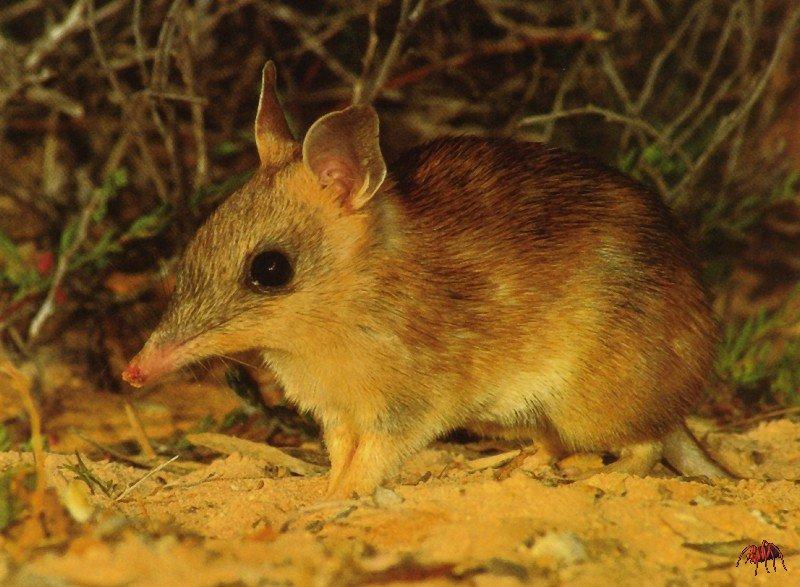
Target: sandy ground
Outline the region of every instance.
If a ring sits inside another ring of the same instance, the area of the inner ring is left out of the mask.
[[[438,443],[409,461],[398,478],[373,496],[341,502],[321,502],[324,476],[296,476],[251,457],[233,453],[198,465],[189,473],[163,470],[138,483],[120,500],[84,491],[92,517],[60,544],[38,550],[21,562],[0,551],[0,585],[286,585],[447,584],[488,585],[553,584],[598,585],[800,584],[800,429],[800,425],[785,418],[752,425],[742,431],[712,432],[705,422],[693,421],[692,426],[721,460],[752,479],[713,485],[701,479],[679,478],[661,467],[649,478],[600,473],[575,483],[564,479],[563,471],[587,470],[602,463],[598,455],[571,456],[554,468],[543,468],[534,449],[489,458],[521,447],[488,441],[469,444]],[[128,441],[125,418],[117,397],[82,395],[79,401],[65,396],[59,415],[44,424],[51,429],[51,450],[66,453],[80,447],[81,437],[107,443]],[[150,396],[136,404],[148,433],[156,438],[172,429],[187,429],[205,413],[222,413],[236,403],[234,397],[210,386],[195,385],[184,388],[180,394]],[[766,539],[780,546],[787,566],[769,574],[761,566],[755,578],[753,565],[734,566],[743,547]],[[86,463],[96,476],[129,488],[147,470],[100,459]],[[62,466],[76,461],[74,455],[51,452],[46,461],[48,481],[65,501],[75,475]],[[30,453],[0,452],[0,471],[31,460]],[[323,459],[319,444],[308,443],[304,454]],[[107,418],[87,418],[88,411],[110,414]]]

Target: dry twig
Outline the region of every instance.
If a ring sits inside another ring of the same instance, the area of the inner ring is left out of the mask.
[[[55,312],[55,303],[57,292],[62,286],[63,281],[67,274],[71,263],[75,255],[79,252],[87,237],[88,229],[92,216],[103,198],[101,190],[93,189],[84,199],[83,207],[77,218],[74,236],[66,249],[60,254],[45,298],[29,325],[28,334],[29,343],[35,341],[47,319]]]
[[[382,89],[401,54],[402,49],[409,35],[419,21],[425,10],[427,0],[418,0],[413,9],[411,0],[401,0],[400,14],[394,35],[382,60],[368,73],[362,79],[356,87],[359,91],[353,95],[353,104],[370,103],[375,99]]]

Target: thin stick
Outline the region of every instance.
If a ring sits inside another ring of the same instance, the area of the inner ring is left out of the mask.
[[[521,39],[507,38],[497,41],[489,41],[477,43],[472,49],[398,74],[384,83],[384,89],[396,89],[421,80],[436,72],[444,70],[453,70],[461,67],[475,59],[481,57],[514,53],[548,44],[568,44],[572,42],[571,38],[558,36],[560,29],[551,29],[551,35],[547,37],[547,44],[538,39],[528,38]]]
[[[554,120],[578,116],[594,115],[603,117],[606,121],[624,124],[638,129],[655,139],[659,143],[675,151],[686,165],[691,165],[691,161],[686,153],[681,149],[675,146],[670,140],[654,127],[642,119],[630,117],[595,105],[590,104],[583,107],[537,115],[528,116],[520,121],[520,126],[546,123]]]
[[[152,466],[152,461],[144,457],[129,455],[119,451],[110,446],[105,445],[90,438],[77,431],[72,430],[72,434],[94,448],[122,462],[127,463],[139,468],[148,469]],[[171,468],[177,473],[182,473],[195,470],[205,465],[189,461]]]
[[[736,420],[725,425],[720,428],[722,430],[729,430],[744,427],[762,421],[785,416],[789,416],[800,413],[800,406],[793,406],[791,407],[783,408],[772,410],[746,418]]]
[[[725,50],[726,49],[740,10],[740,4],[736,3],[730,10],[715,48],[712,57],[707,66],[698,87],[688,105],[681,110],[673,121],[669,123],[665,130],[666,134],[672,135],[674,130],[676,129],[695,112],[702,103],[702,99],[718,68]]]
[[[268,18],[276,18],[290,25],[301,40],[303,49],[313,53],[322,60],[329,69],[349,85],[355,84],[356,78],[338,59],[329,52],[319,37],[311,34],[306,29],[306,17],[285,5],[269,6]],[[260,2],[257,7],[264,9],[268,7]]]
[[[155,186],[160,198],[165,202],[169,201],[169,191],[165,182],[158,170],[158,166],[155,161],[148,145],[145,140],[146,132],[145,126],[141,120],[138,104],[127,96],[114,69],[110,67],[107,57],[102,45],[96,25],[99,20],[100,11],[95,12],[94,5],[94,0],[87,0],[89,28],[90,36],[96,56],[112,90],[112,94],[119,102],[123,110],[123,114],[135,128],[133,136],[137,144],[149,175]],[[169,139],[165,138],[165,144],[169,154]],[[163,128],[156,125],[163,138]]]
[[[57,265],[48,291],[44,301],[35,315],[29,326],[28,335],[29,342],[35,341],[45,322],[53,313],[55,309],[55,297],[68,271],[71,260],[80,249],[87,237],[89,225],[93,214],[102,197],[102,190],[96,188],[88,197],[78,219],[74,238],[66,250],[62,252],[58,259]]]
[[[371,103],[381,91],[398,59],[408,36],[424,12],[427,0],[420,0],[412,11],[411,0],[402,0],[399,19],[392,39],[384,57],[373,74],[369,75],[362,85],[363,89],[358,96],[354,95],[353,104],[364,103]]]
[[[372,66],[376,53],[378,42],[378,35],[376,29],[378,2],[375,1],[368,16],[370,34],[367,47],[363,61],[362,75],[356,82],[353,89],[353,96],[352,101],[355,105],[360,102],[362,93],[364,88],[364,82],[367,75]]]
[[[135,437],[144,455],[149,459],[153,459],[157,457],[157,455],[153,448],[145,431],[141,421],[134,407],[129,401],[125,401],[124,408]]]
[[[115,502],[120,501],[126,496],[136,487],[144,481],[170,464],[179,458],[180,455],[175,455],[170,459],[152,469],[135,482],[127,487],[121,494],[114,499]]]
[[[52,52],[66,39],[86,29],[88,25],[83,17],[83,13],[87,0],[78,0],[70,9],[64,19],[53,27],[35,43],[31,51],[24,59],[24,75],[16,80],[0,94],[0,111],[13,96],[31,84],[36,84],[42,81],[42,72],[37,71],[39,67]],[[130,0],[113,0],[98,10],[96,15],[97,23],[117,14]]]
[[[660,72],[667,59],[678,46],[685,33],[696,17],[703,11],[709,9],[710,5],[709,0],[704,0],[697,3],[690,9],[678,27],[673,35],[652,62],[644,83],[643,87],[634,105],[636,113],[642,112],[647,103],[652,96]]]
[[[800,20],[800,5],[789,13],[783,26],[768,64],[759,79],[749,90],[747,99],[735,110],[723,118],[702,154],[698,158],[673,191],[674,194],[680,195],[694,180],[713,154],[747,116],[763,94],[774,72],[790,45]]]

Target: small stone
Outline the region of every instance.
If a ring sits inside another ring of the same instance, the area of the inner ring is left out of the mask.
[[[691,500],[690,504],[695,506],[706,507],[711,506],[716,504],[713,501],[701,495],[699,495],[692,500]]]
[[[379,553],[372,556],[363,558],[360,562],[361,569],[367,572],[376,573],[385,571],[390,568],[395,567],[401,564],[403,559],[400,553]]]
[[[377,507],[389,507],[401,504],[404,500],[403,497],[398,494],[394,491],[390,489],[382,487],[378,487],[373,494],[373,499]]]
[[[321,520],[315,520],[306,525],[305,528],[309,533],[315,534],[321,531],[324,527],[325,523]]]
[[[584,545],[577,535],[567,532],[565,533],[548,533],[536,540],[531,547],[527,549],[527,554],[539,563],[551,568],[573,565],[587,560],[588,555]]]
[[[94,512],[94,506],[90,503],[87,487],[85,483],[76,479],[70,481],[65,488],[60,494],[61,501],[74,520],[80,523],[85,523],[91,518]]]
[[[772,525],[772,523],[762,510],[754,509],[749,512],[751,516],[752,516],[760,522],[768,525]]]

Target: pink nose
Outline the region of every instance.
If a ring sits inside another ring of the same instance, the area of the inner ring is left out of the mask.
[[[122,379],[134,387],[140,387],[145,383],[147,378],[145,374],[139,366],[133,362],[127,366],[127,367],[122,374]]]
[[[122,374],[122,379],[134,387],[140,387],[146,384],[152,384],[166,374],[178,369],[186,361],[181,352],[181,346],[170,343],[158,345],[146,345],[130,362]]]

